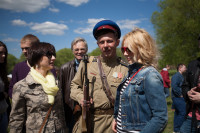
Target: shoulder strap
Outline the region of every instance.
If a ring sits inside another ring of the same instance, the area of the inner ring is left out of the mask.
[[[114,99],[110,90],[110,88],[107,81],[107,78],[103,70],[100,58],[98,55],[97,61],[100,75],[102,83],[103,89],[107,97],[110,101],[112,104],[113,105],[114,105],[115,99]]]
[[[53,105],[51,105],[44,120],[40,128],[39,133],[41,133],[43,128],[45,125],[49,115],[52,109]]]

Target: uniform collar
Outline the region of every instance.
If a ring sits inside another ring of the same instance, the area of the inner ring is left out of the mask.
[[[112,63],[117,62],[117,58],[119,57],[116,56],[108,58],[103,58],[101,54],[100,56],[100,60],[105,63],[108,64],[114,64]]]

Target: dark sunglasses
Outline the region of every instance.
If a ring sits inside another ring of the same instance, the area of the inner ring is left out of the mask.
[[[121,47],[122,54],[123,53],[126,51],[128,53],[130,53],[131,52],[129,48],[127,47]]]
[[[52,56],[56,57],[55,53],[50,51],[49,50],[46,54],[47,57],[51,59]]]

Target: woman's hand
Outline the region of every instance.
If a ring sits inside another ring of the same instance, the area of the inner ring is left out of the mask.
[[[112,123],[112,130],[116,133],[117,132],[116,127],[117,127],[117,123],[115,119],[114,119]]]
[[[195,103],[200,103],[200,92],[197,91],[197,87],[192,88],[190,91],[187,92],[187,93],[190,100]]]

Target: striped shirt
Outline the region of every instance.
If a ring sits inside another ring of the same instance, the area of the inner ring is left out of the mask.
[[[138,131],[131,130],[133,131],[131,131],[123,130],[121,124],[121,96],[128,85],[130,78],[131,77],[128,77],[125,82],[120,92],[120,100],[118,113],[117,120],[117,133],[141,133]]]

